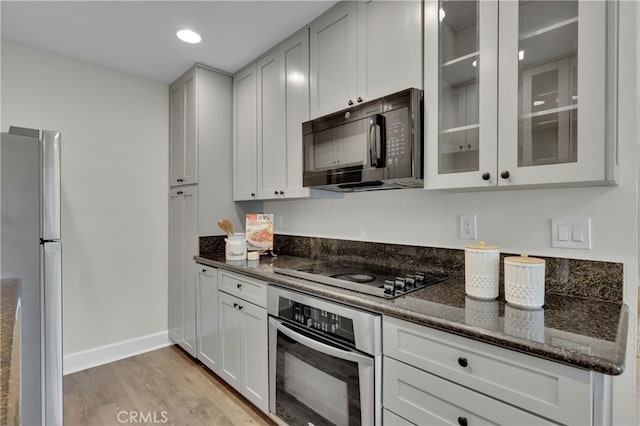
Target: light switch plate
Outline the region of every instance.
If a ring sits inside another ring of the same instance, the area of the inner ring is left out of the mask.
[[[591,249],[591,239],[590,218],[586,217],[575,217],[571,218],[552,218],[551,223],[551,246],[558,248],[568,248]]]

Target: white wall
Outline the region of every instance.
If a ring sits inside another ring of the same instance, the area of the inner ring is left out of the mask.
[[[168,86],[4,41],[1,52],[1,131],[7,131],[9,125],[60,130],[62,135],[62,227],[63,249],[63,342],[65,355],[167,330],[168,163]]]
[[[342,199],[327,199],[274,201],[264,202],[264,212],[282,216],[283,228],[278,233],[462,249],[466,241],[458,238],[458,215],[462,213],[474,213],[478,215],[478,238],[490,244],[498,245],[503,252],[622,262],[624,266],[625,286],[624,299],[631,311],[631,318],[636,318],[638,275],[638,198],[637,193],[638,171],[638,145],[636,100],[638,96],[636,65],[636,53],[635,2],[621,2],[620,75],[618,139],[619,140],[621,177],[619,187],[523,190],[455,193],[442,191],[402,190],[348,194]],[[592,250],[555,249],[550,246],[551,237],[550,218],[567,216],[589,216],[592,221]],[[615,424],[634,424],[635,348],[636,320],[630,320],[626,372],[615,380]]]

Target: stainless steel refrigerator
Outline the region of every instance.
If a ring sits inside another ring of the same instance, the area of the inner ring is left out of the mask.
[[[1,233],[0,272],[2,279],[12,279],[20,282],[21,325],[20,340],[20,420],[23,425],[62,425],[62,257],[60,215],[60,184],[61,168],[60,159],[61,137],[59,132],[10,127],[9,133],[2,133],[0,156]]]

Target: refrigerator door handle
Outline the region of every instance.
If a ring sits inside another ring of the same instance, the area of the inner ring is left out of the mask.
[[[50,242],[42,245],[43,249],[43,276],[42,281],[44,297],[43,320],[44,339],[43,358],[43,397],[44,401],[43,424],[48,425],[62,425],[63,413],[63,394],[62,379],[63,375],[62,358],[62,251],[60,242]]]
[[[42,220],[42,236],[43,240],[59,240],[61,237],[60,213],[61,193],[60,185],[61,173],[61,136],[59,131],[42,131]]]

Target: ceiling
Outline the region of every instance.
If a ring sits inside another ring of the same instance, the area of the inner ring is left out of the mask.
[[[22,44],[164,83],[170,83],[197,61],[228,72],[233,73],[335,4],[336,0],[244,1],[14,1],[1,0],[0,5],[2,39]],[[177,29],[188,28],[201,34],[203,41],[197,45],[182,43],[175,35]]]

